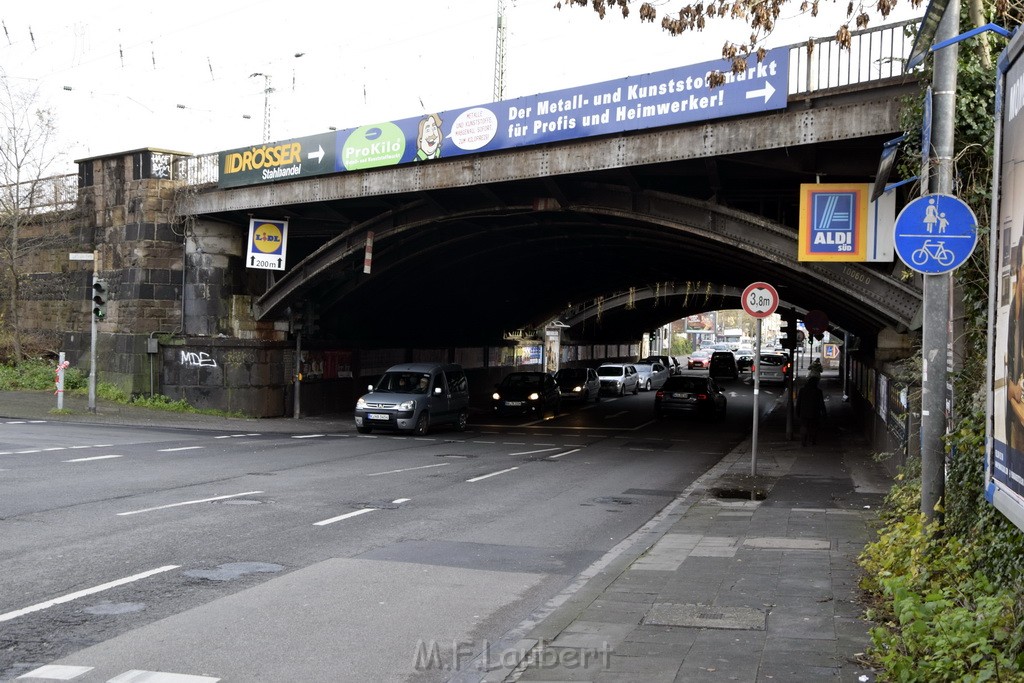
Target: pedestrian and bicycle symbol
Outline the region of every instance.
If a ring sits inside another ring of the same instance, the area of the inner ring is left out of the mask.
[[[977,219],[968,205],[954,196],[942,194],[932,194],[920,197],[909,203],[898,215],[895,225],[895,249],[901,260],[913,270],[926,274],[935,274],[949,272],[965,262],[977,245]]]

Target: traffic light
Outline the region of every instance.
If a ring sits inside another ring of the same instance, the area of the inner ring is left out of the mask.
[[[107,301],[109,297],[109,289],[106,280],[98,278],[94,280],[92,287],[93,291],[93,316],[96,321],[102,321],[106,319],[107,313]]]
[[[786,312],[781,320],[779,342],[782,348],[791,352],[796,348],[798,340],[797,320],[794,312]]]

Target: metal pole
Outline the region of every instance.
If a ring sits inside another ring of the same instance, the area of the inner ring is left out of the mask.
[[[951,274],[924,275],[923,291],[921,459],[922,463],[921,511],[929,522],[942,519],[940,509],[945,491],[945,462],[943,440],[946,430],[946,394],[950,315],[949,304]],[[951,195],[952,187],[954,129],[958,47],[955,43],[934,53],[933,91],[933,154],[935,172],[932,177],[932,188],[935,193]],[[959,0],[951,0],[936,31],[935,42],[941,42],[959,35]]]
[[[59,356],[57,368],[56,390],[57,396],[57,409],[62,411],[63,407],[64,391],[65,369],[65,352],[59,352]]]
[[[97,345],[97,321],[91,305],[89,311],[91,323],[90,358],[90,369],[88,383],[88,403],[87,407],[90,412],[96,412],[96,367]],[[98,280],[98,272],[94,269],[92,283],[94,286]],[[94,291],[93,287],[90,287],[90,294]],[[90,305],[92,303],[92,296],[90,296]]]
[[[300,397],[301,375],[301,331],[296,333],[296,346],[295,359],[294,382],[293,419],[300,419]]]
[[[753,409],[753,418],[751,448],[751,476],[757,476],[757,453],[758,437],[759,415],[759,388],[760,366],[760,351],[762,335],[762,318],[757,318],[756,322],[754,364],[755,369],[754,376]]]

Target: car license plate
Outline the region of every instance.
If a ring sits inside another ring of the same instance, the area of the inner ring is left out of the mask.
[[[524,402],[520,401],[506,401],[505,404],[506,406],[517,407],[522,406]]]
[[[374,413],[370,413],[366,416],[371,420],[381,420],[385,421],[389,420],[389,414]]]
[[[682,399],[688,399],[690,398],[690,394],[688,393],[673,393],[673,398]]]

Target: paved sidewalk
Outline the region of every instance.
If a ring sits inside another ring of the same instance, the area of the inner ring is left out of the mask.
[[[853,428],[853,415],[835,378],[822,381],[830,414],[815,446],[801,447],[798,434],[793,442],[785,438],[785,412],[779,404],[759,430],[757,477],[751,477],[750,441],[745,442],[693,485],[657,517],[627,540],[631,547],[620,552],[569,592],[515,646],[532,654],[517,666],[497,667],[475,680],[632,682],[761,681],[806,683],[820,681],[872,681],[876,675],[858,661],[869,642],[858,586],[859,569],[854,560],[870,539],[877,509],[892,481],[872,458],[868,444]],[[750,501],[750,491],[766,494],[762,501]]]

